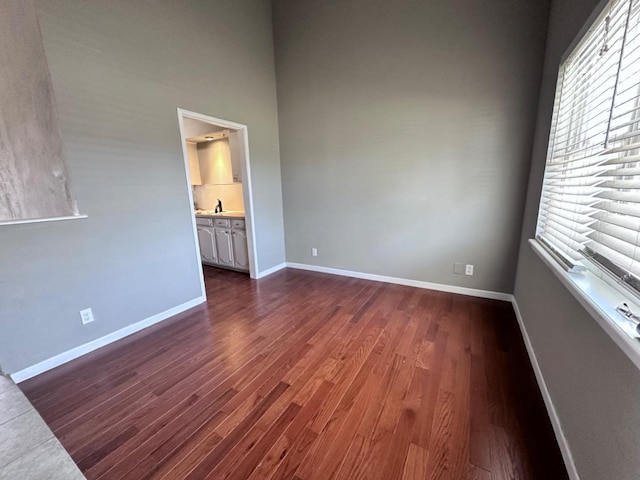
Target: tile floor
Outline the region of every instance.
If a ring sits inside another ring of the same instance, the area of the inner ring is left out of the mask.
[[[20,390],[12,381],[5,377],[0,375],[0,480],[81,480],[85,478],[62,446],[45,423]]]

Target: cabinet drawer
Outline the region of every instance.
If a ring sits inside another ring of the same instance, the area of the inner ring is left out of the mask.
[[[230,227],[230,220],[225,218],[215,218],[214,221],[214,226],[219,227]]]
[[[212,219],[208,218],[196,217],[196,224],[200,226],[212,226]]]
[[[237,229],[245,229],[245,220],[243,219],[233,219],[232,218],[231,223],[232,228]]]

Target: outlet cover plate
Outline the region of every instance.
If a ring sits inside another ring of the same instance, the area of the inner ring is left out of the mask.
[[[81,309],[80,313],[82,324],[85,325],[94,321],[95,320],[93,314],[91,307],[86,309],[82,310]]]

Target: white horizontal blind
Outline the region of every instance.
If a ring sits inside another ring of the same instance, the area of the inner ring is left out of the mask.
[[[557,86],[549,148],[537,227],[537,237],[568,265],[579,264],[586,255],[622,275],[640,274],[640,0],[612,0],[604,11],[561,67]]]

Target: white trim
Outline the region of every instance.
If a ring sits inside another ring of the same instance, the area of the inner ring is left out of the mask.
[[[603,278],[599,278],[589,270],[578,273],[570,273],[565,271],[536,240],[530,238],[529,243],[533,250],[574,297],[636,366],[640,370],[640,344],[636,338],[638,335],[633,324],[616,312],[615,307],[625,302],[631,305],[633,311],[640,311],[640,307],[622,293],[608,284]]]
[[[258,279],[263,278],[287,267],[287,263],[282,263],[280,264],[265,270],[258,273],[256,277]]]
[[[561,423],[547,387],[531,342],[529,337],[521,314],[515,298],[512,298],[512,304],[523,338],[535,376],[547,410],[568,474],[571,480],[580,480],[570,448],[567,440],[562,429]]]
[[[183,133],[183,123],[182,118],[185,117],[237,131],[242,137],[242,141],[244,162],[242,164],[243,171],[242,176],[243,195],[249,259],[250,275],[251,278],[257,278],[258,266],[257,244],[255,231],[253,193],[248,136],[248,129],[247,125],[242,124],[179,108],[177,108],[178,113],[183,154],[185,163],[186,179],[189,193],[190,207],[193,211],[193,195],[189,176],[188,157],[186,149],[186,140]],[[197,228],[195,222],[195,212],[193,212],[193,218],[194,238],[198,255],[198,262],[201,262],[197,234]],[[203,295],[205,295],[203,274],[200,268]]]
[[[350,277],[358,278],[375,281],[391,283],[445,292],[465,295],[506,301],[510,302],[512,298],[511,294],[483,290],[421,281],[359,272],[312,265],[287,262],[286,266],[290,268],[306,270]]]
[[[182,110],[178,107],[178,120],[181,143],[181,148],[183,153],[183,157],[185,174],[185,180],[188,194],[189,208],[192,212],[191,216],[192,232],[195,245],[196,265],[198,265],[198,271],[200,283],[201,295],[206,301],[206,292],[199,241],[194,207],[193,194],[190,177],[190,171],[187,147],[184,131],[184,116]]]
[[[242,165],[244,171],[242,172],[243,198],[245,209],[245,225],[247,234],[250,274],[250,278],[256,278],[259,267],[257,251],[257,243],[255,231],[253,193],[251,170],[248,137],[248,126],[243,126],[240,130],[242,135],[244,152],[243,151],[244,162]]]
[[[127,326],[121,329],[57,355],[14,373],[10,374],[11,379],[16,383],[24,381],[105,346],[185,311],[207,301],[203,295],[194,299],[138,322]]]
[[[41,218],[25,219],[4,221],[0,221],[0,226],[5,225],[27,224],[36,223],[48,222],[69,220],[89,218],[86,214],[81,214],[83,215],[79,215],[56,217]]]

